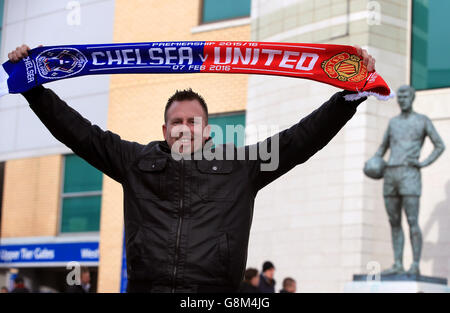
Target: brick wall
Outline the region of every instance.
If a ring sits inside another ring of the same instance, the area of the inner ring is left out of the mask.
[[[1,238],[20,237],[45,236],[56,236],[58,227],[58,219],[61,177],[61,156],[57,155],[41,157],[36,158],[13,160],[6,162],[5,171],[1,233]]]

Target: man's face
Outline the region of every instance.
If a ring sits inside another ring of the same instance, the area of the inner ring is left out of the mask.
[[[286,286],[285,290],[291,293],[295,293],[296,291],[296,282],[292,282],[292,283]]]
[[[82,272],[81,275],[80,279],[82,284],[85,285],[89,283],[90,283],[90,273],[88,272]]]
[[[399,104],[402,111],[403,112],[407,112],[411,110],[412,106],[413,99],[413,95],[411,91],[408,89],[399,89],[397,93],[397,98],[398,104]]]
[[[162,128],[164,137],[169,146],[175,153],[184,154],[189,154],[202,148],[208,138],[209,138],[210,128],[207,124],[207,118],[205,112],[198,100],[185,100],[181,101],[174,101],[167,111],[166,116],[166,124],[164,124]]]
[[[273,279],[274,275],[275,268],[274,270],[274,268],[270,268],[272,269],[269,269],[264,272],[265,276],[269,278],[269,279]]]
[[[258,275],[254,276],[250,281],[251,285],[255,286],[253,287],[257,287],[259,286],[260,276]]]

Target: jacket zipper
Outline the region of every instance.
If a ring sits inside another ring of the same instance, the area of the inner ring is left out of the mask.
[[[178,266],[178,258],[180,241],[181,233],[181,229],[183,221],[183,217],[184,211],[183,213],[184,204],[183,206],[184,192],[184,160],[182,157],[181,162],[181,189],[179,207],[180,211],[179,214],[177,230],[176,241],[175,254],[174,261],[173,276],[173,280],[172,293],[174,293],[176,288],[176,278]]]

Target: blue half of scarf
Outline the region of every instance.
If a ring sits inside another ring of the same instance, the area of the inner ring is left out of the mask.
[[[128,73],[199,73],[203,60],[204,41],[182,41],[178,42],[162,42],[84,45],[73,45],[38,47],[29,51],[29,56],[16,63],[6,61],[0,68],[0,96],[10,93],[21,93],[39,85],[58,80],[86,75]]]

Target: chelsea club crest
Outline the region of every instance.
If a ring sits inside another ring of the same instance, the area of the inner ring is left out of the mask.
[[[49,79],[60,79],[75,75],[83,69],[87,62],[87,58],[77,49],[68,47],[62,47],[60,48],[53,48],[42,51],[37,57],[36,61],[39,74],[44,78]]]

